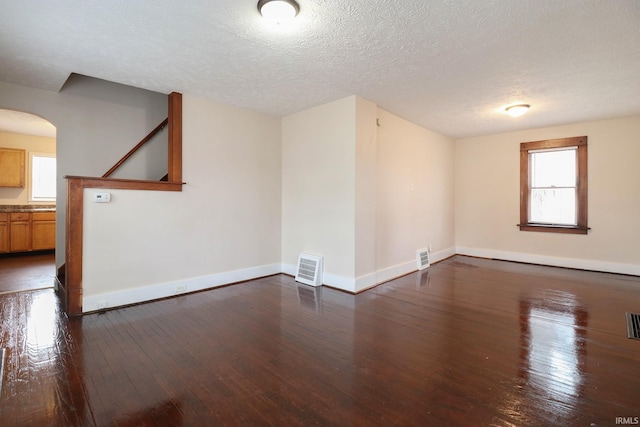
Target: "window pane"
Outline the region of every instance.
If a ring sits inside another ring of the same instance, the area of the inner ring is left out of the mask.
[[[577,225],[576,212],[576,190],[572,188],[567,189],[531,189],[530,212],[530,222],[537,223],[567,225]]]
[[[36,200],[40,199],[51,200],[56,198],[56,158],[54,157],[33,155],[32,160],[32,199]]]
[[[574,187],[576,184],[576,148],[571,148],[567,150],[535,152],[530,153],[531,181],[532,188],[539,187]]]

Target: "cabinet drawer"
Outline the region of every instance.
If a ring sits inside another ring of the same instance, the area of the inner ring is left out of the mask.
[[[28,221],[30,218],[30,213],[26,212],[20,212],[16,213],[11,213],[10,215],[10,219],[12,222],[15,221]]]
[[[35,212],[33,213],[32,214],[32,220],[35,221],[54,221],[55,219],[55,212]]]

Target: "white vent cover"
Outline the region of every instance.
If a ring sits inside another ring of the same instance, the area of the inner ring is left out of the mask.
[[[422,270],[428,268],[430,265],[429,256],[429,252],[427,248],[423,248],[425,249],[421,249],[417,250],[416,254],[417,266],[418,270]]]
[[[298,265],[295,280],[301,283],[312,286],[322,286],[322,257],[318,256],[301,253],[299,256]]]

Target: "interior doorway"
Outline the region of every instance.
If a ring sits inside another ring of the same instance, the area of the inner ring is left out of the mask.
[[[4,182],[0,183],[0,293],[14,292],[53,287],[56,273],[55,250],[56,170],[56,127],[45,119],[29,113],[5,109],[0,109],[0,148],[13,153],[22,152],[17,158],[21,160],[21,183],[15,184]]]

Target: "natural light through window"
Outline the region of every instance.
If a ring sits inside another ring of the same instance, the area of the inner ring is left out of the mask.
[[[56,197],[56,159],[55,154],[32,153],[31,158],[31,201],[55,201]]]
[[[576,210],[576,153],[577,147],[571,147],[567,149],[529,151],[531,179],[530,210],[529,221],[533,223],[568,225],[577,225]]]
[[[523,231],[587,234],[589,229],[587,223],[588,193],[587,184],[587,136],[564,138],[520,143],[520,219],[519,228]]]

